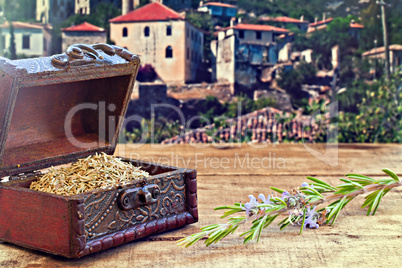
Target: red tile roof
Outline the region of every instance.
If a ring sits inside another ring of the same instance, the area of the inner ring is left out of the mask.
[[[313,27],[318,26],[323,24],[327,24],[333,20],[333,18],[328,18],[328,19],[321,21],[320,21],[313,23],[310,24],[309,27]]]
[[[328,28],[327,27],[327,25],[326,24],[317,26],[313,27],[310,27],[310,25],[307,31],[307,33],[309,33],[324,29]]]
[[[383,46],[384,47],[380,47],[372,49],[363,53],[362,56],[366,56],[373,55],[386,52],[385,51],[385,47]],[[398,51],[402,50],[402,45],[397,44],[392,44],[394,45],[391,45],[387,48],[391,51]]]
[[[215,6],[222,7],[233,8],[237,8],[237,6],[232,5],[223,3],[215,2],[209,2],[203,5],[206,6]]]
[[[222,31],[225,31],[232,28],[238,30],[245,30],[264,31],[270,31],[283,33],[287,33],[290,31],[289,30],[277,27],[266,25],[245,24],[244,24],[238,24],[232,27],[229,26],[229,27],[222,28],[214,32],[214,36],[218,36],[218,33]]]
[[[316,32],[314,31],[319,30],[326,29],[327,28],[327,24],[317,24],[314,26],[312,27],[311,25],[313,24],[310,24],[308,29],[307,32],[307,33]],[[357,23],[351,22],[350,24],[350,28],[359,29],[365,28],[363,27],[365,26]],[[332,22],[332,19],[331,20]]]
[[[263,21],[273,21],[277,22],[294,23],[310,23],[307,21],[303,21],[296,19],[284,16],[280,16],[282,17],[261,17],[260,20]]]
[[[281,28],[268,25],[264,25],[246,24],[238,24],[234,26],[233,25],[233,29],[242,30],[246,30],[265,31],[270,31],[286,33],[290,31],[289,30]]]
[[[27,23],[15,21],[13,22],[12,23],[14,28],[17,29],[43,29],[44,27],[44,26],[40,24]],[[9,26],[8,20],[0,26],[2,28],[8,28]]]
[[[350,25],[351,28],[356,28],[360,29],[364,28],[364,25],[362,25],[357,23],[351,22]]]
[[[175,20],[184,19],[180,14],[164,5],[157,2],[154,2],[137,9],[126,14],[125,15],[119,16],[110,20],[111,23],[128,22],[151,21],[156,21]]]
[[[67,32],[77,31],[92,32],[104,32],[105,30],[104,28],[98,27],[87,22],[83,22],[82,24],[76,25],[66,28],[62,28],[62,31]]]

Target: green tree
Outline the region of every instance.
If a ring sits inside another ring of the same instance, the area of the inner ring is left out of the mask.
[[[90,15],[86,15],[76,14],[71,16],[64,21],[59,25],[54,26],[52,34],[53,34],[52,42],[53,42],[52,46],[55,50],[53,54],[61,52],[56,50],[61,47],[61,29],[64,28],[69,27],[73,25],[78,25],[84,22],[87,22],[97,26],[105,29],[107,33],[107,39],[108,37],[107,43],[111,43],[109,38],[110,34],[110,25],[109,20],[120,15],[121,15],[121,9],[118,9],[114,4],[108,3],[100,3],[96,8]]]
[[[377,46],[379,47],[383,46],[383,37],[380,6],[376,2],[376,0],[370,0],[369,4],[366,8],[362,10],[360,14],[361,20],[365,27],[362,31],[360,45],[361,50],[364,51],[370,49],[374,47],[374,40],[377,40]],[[385,2],[389,5],[386,8],[386,12],[389,43],[392,44],[402,44],[402,32],[400,28],[402,24],[402,18],[401,14],[402,8],[402,1],[396,0],[388,0]]]
[[[218,98],[217,98],[213,96],[207,96],[204,102],[201,102],[200,106],[198,107],[199,111],[199,116],[202,116],[206,118],[208,123],[209,122],[213,122],[214,118],[221,115],[226,112],[226,108],[223,104],[219,102]]]
[[[72,25],[77,25],[86,22],[90,23],[97,26],[105,29],[109,33],[110,29],[110,25],[109,20],[120,15],[121,15],[121,10],[117,8],[114,4],[106,3],[100,3],[96,8],[90,15],[84,15],[76,14],[71,16],[63,22],[61,24],[59,28],[63,28],[68,27]]]
[[[10,20],[9,23],[9,27],[10,37],[9,54],[10,52],[9,58],[12,60],[17,59],[16,50],[15,40],[14,29],[13,23]]]
[[[292,0],[274,0],[270,1],[250,0],[238,0],[238,7],[244,10],[248,13],[252,12],[257,16],[261,15],[276,16],[287,16],[295,18],[299,18],[303,15],[305,20],[314,21],[314,17],[321,17],[323,13],[327,13],[329,11],[327,7],[327,1],[323,0],[300,0],[296,1]]]
[[[278,79],[278,86],[285,90],[291,97],[293,106],[297,108],[305,106],[308,100],[308,93],[302,90],[302,85],[307,84],[312,82],[316,75],[316,70],[313,65],[308,63],[302,62],[297,68],[287,71],[282,74],[280,79]]]
[[[402,143],[402,81],[400,73],[396,73],[388,80],[383,77],[371,87],[366,86],[366,90],[359,89],[361,96],[361,101],[357,103],[358,109],[357,113],[344,112],[339,115],[339,142],[387,142]]]
[[[313,63],[317,69],[331,70],[333,68],[331,60],[332,58],[332,49],[335,45],[339,45],[339,60],[340,82],[341,86],[349,86],[355,79],[359,77],[361,72],[359,64],[360,51],[358,50],[359,44],[358,39],[350,34],[350,23],[354,18],[352,15],[345,18],[336,18],[331,22],[328,25],[326,29],[316,31],[310,34],[306,34],[300,33],[295,35],[294,49],[298,50],[313,49]]]
[[[35,19],[36,1],[32,0],[2,0],[4,1],[0,2],[0,6],[3,10],[4,14],[8,20],[17,21],[34,21]]]

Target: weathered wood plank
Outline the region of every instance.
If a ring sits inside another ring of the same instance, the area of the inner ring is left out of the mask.
[[[318,178],[336,184],[341,174],[352,172],[372,174],[377,178],[382,177],[381,168],[386,166],[401,174],[402,145],[388,145],[382,146],[366,145],[340,148],[342,160],[337,168],[326,167],[303,152],[303,146],[295,145],[279,146],[274,150],[287,156],[289,164],[285,170],[272,172],[261,169],[255,176],[246,172],[253,173],[251,168],[243,170],[235,170],[199,168],[198,183],[199,223],[173,231],[150,237],[76,260],[70,260],[26,249],[5,243],[0,244],[0,267],[128,267],[136,266],[167,267],[253,267],[276,266],[287,267],[291,266],[302,267],[339,267],[343,266],[356,267],[377,265],[388,266],[399,266],[402,259],[400,252],[402,233],[402,207],[400,203],[402,196],[402,189],[395,189],[385,196],[379,209],[374,217],[365,217],[366,210],[360,208],[364,198],[358,197],[342,212],[334,227],[324,226],[317,230],[307,230],[299,237],[298,228],[290,227],[281,232],[276,226],[271,226],[263,232],[259,243],[253,243],[243,246],[241,238],[234,236],[225,238],[222,242],[207,248],[201,243],[187,249],[178,248],[175,241],[199,230],[202,226],[218,222],[222,212],[213,210],[215,206],[248,201],[248,194],[271,193],[269,186],[287,188],[300,185],[305,180],[303,176],[318,174]],[[151,148],[147,145],[135,151],[144,156],[169,156],[169,150]],[[200,151],[187,146],[175,146],[171,151],[181,156],[191,156]],[[231,157],[233,150],[205,149],[206,156]],[[239,148],[237,152],[247,152],[257,157],[264,154],[258,150]]]
[[[386,167],[396,170],[402,165],[402,145],[390,144],[339,144],[339,148],[332,148],[328,154],[315,157],[308,151],[307,147],[322,153],[326,152],[325,144],[286,144],[266,145],[258,144],[254,145],[242,144],[234,144],[224,149],[219,149],[212,145],[203,144],[197,145],[153,145],[147,144],[141,145],[135,144],[121,145],[117,147],[115,155],[125,155],[129,157],[136,158],[188,168],[195,168],[199,174],[206,175],[224,174],[237,176],[244,175],[273,175],[277,174],[296,175],[342,175],[352,172],[368,174],[383,174],[380,169]],[[201,146],[206,148],[197,148]]]

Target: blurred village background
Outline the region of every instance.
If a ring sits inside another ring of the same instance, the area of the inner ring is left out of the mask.
[[[402,142],[402,88],[401,77],[402,57],[402,2],[397,0],[332,0],[272,0],[268,1],[242,0],[204,1],[185,0],[0,0],[0,55],[12,59],[46,56],[64,52],[69,45],[76,43],[106,43],[118,45],[140,55],[142,63],[126,117],[139,116],[143,120],[127,121],[121,142],[191,143],[226,142],[325,142],[328,138],[328,126],[336,124],[339,142]],[[328,105],[337,101],[339,113],[327,109]]]

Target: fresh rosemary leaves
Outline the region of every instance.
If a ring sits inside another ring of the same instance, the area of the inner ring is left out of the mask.
[[[262,194],[258,195],[259,202],[253,195],[249,195],[250,201],[244,204],[236,203],[231,206],[224,206],[215,208],[215,210],[226,210],[221,218],[229,217],[227,223],[215,224],[201,228],[201,232],[196,233],[178,241],[178,245],[184,247],[188,247],[204,237],[208,237],[205,241],[206,246],[216,243],[236,230],[241,225],[251,221],[251,226],[249,230],[239,235],[244,237],[244,243],[255,240],[259,241],[262,230],[267,227],[279,216],[287,213],[285,218],[279,224],[281,230],[290,225],[296,225],[300,226],[300,235],[304,228],[317,228],[321,225],[325,224],[329,224],[333,225],[344,207],[358,195],[369,193],[365,198],[362,208],[368,207],[367,215],[374,215],[378,207],[383,196],[393,188],[402,186],[402,182],[394,172],[388,169],[382,169],[390,178],[376,180],[362,175],[352,174],[346,175],[347,179],[340,179],[343,183],[336,186],[331,185],[318,179],[311,177],[306,177],[312,182],[309,184],[304,182],[300,188],[287,191],[272,187],[270,188],[277,193],[274,197],[268,196],[267,198]],[[318,206],[327,202],[333,202],[328,205],[320,209],[316,210]],[[242,216],[232,216],[240,212]]]

